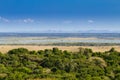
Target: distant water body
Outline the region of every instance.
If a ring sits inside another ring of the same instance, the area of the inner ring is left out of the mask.
[[[120,33],[0,33],[0,44],[41,44],[56,43],[67,43],[82,42],[87,43],[85,42],[90,43],[88,42],[93,43],[120,43]],[[72,40],[68,39],[70,40],[65,39],[64,41],[64,38],[69,38],[67,37],[74,38],[88,38],[88,39],[83,40],[85,39],[79,40],[81,39],[77,40],[78,39],[74,40]],[[98,38],[96,39],[91,39],[93,40],[89,39],[90,38]]]

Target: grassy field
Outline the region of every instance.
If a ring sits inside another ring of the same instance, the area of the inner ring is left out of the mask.
[[[89,48],[93,50],[95,52],[102,52],[107,51],[111,49],[113,47],[118,51],[120,51],[120,46],[44,46],[30,45],[0,45],[0,52],[5,53],[12,49],[19,48],[26,48],[31,51],[34,50],[38,51],[37,50],[51,49],[54,47],[56,47],[62,50],[66,50],[74,52],[78,51],[80,47],[85,48]]]

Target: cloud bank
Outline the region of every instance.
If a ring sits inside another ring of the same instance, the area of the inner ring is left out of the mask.
[[[10,20],[6,18],[0,16],[0,22],[10,22]]]

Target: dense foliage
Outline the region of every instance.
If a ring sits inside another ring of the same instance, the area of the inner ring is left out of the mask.
[[[104,52],[94,52],[90,49],[87,49],[79,48],[79,52],[71,52],[59,50],[58,48],[48,49],[36,51],[27,51],[29,50],[22,48],[18,48],[20,49],[15,49],[11,50],[6,54],[4,54],[0,53],[0,80],[120,80],[120,52],[117,52],[113,47],[111,50]]]

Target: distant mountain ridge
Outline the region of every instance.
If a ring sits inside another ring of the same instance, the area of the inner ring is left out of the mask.
[[[44,31],[42,32],[53,33],[120,33],[120,31],[116,31],[104,30],[77,30],[69,31],[57,30],[46,30],[48,31]]]
[[[0,32],[1,33],[120,33],[120,31],[116,31],[104,30],[72,30],[74,31],[68,30],[43,30],[39,31],[24,31],[20,32],[22,31],[16,32]]]
[[[78,31],[81,33],[119,33],[119,31],[115,31],[103,30],[88,30],[86,31]]]

